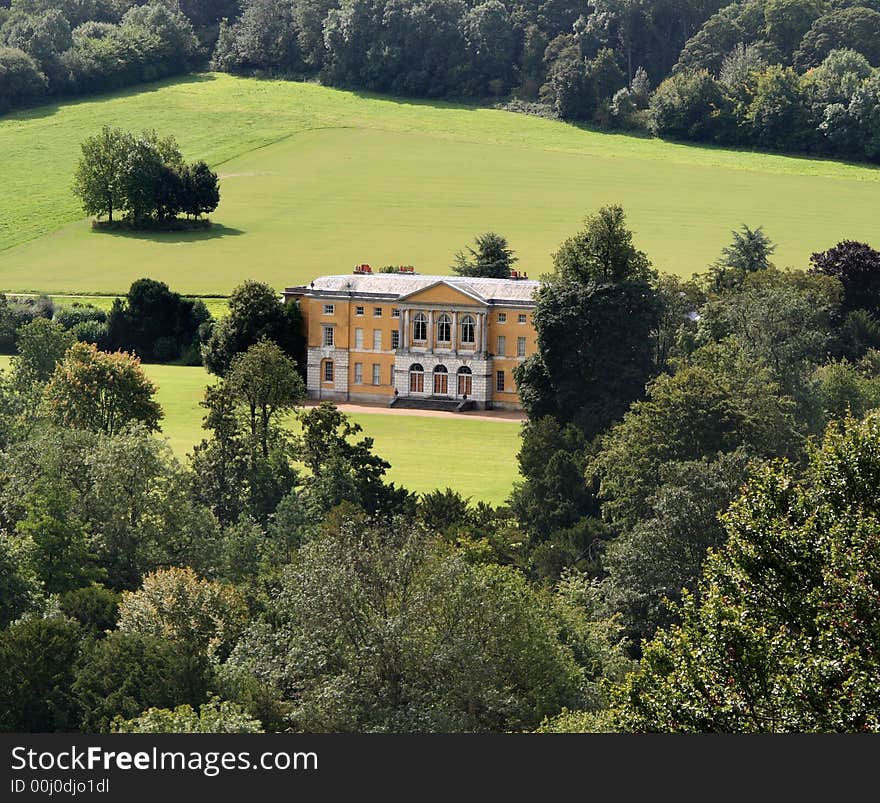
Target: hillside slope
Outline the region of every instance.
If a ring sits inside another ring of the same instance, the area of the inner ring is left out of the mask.
[[[492,228],[506,235],[521,258],[520,267],[535,277],[551,267],[550,253],[579,226],[584,214],[607,202],[624,204],[639,244],[660,269],[685,275],[705,268],[739,224],[762,225],[779,246],[775,259],[779,265],[804,265],[810,253],[848,237],[879,242],[880,170],[831,162],[701,148],[627,136],[587,131],[566,124],[493,110],[381,98],[305,84],[207,74],[153,85],[147,89],[38,109],[0,119],[3,193],[0,197],[0,291],[119,292],[140,275],[160,278],[185,293],[225,293],[246,277],[262,279],[278,287],[307,280],[319,273],[347,271],[354,263],[408,263],[425,272],[447,272],[454,253],[479,232]],[[217,225],[207,234],[126,236],[92,232],[69,188],[80,141],[104,124],[175,134],[188,159],[204,158],[221,172],[223,201],[213,218]]]

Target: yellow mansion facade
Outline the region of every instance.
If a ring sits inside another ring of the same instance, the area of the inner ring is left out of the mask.
[[[521,409],[513,374],[514,367],[537,349],[533,325],[534,295],[540,283],[513,274],[507,279],[420,275],[404,267],[393,273],[374,273],[364,264],[350,274],[319,277],[307,286],[286,288],[285,302],[300,304],[307,341],[307,387],[311,399],[396,404],[415,406],[440,403],[480,408]]]

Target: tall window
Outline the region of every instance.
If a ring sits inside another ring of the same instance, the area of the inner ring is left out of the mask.
[[[400,334],[399,330],[393,330],[391,333],[391,348],[394,350],[398,349],[400,344]]]
[[[434,395],[448,395],[448,371],[446,367],[442,365],[438,365],[434,370],[434,374],[433,391]]]
[[[460,368],[458,371],[458,396],[472,395],[472,374],[471,369],[465,366]]]
[[[328,360],[324,362],[324,382],[334,382],[334,364],[332,360]]]
[[[497,347],[496,352],[498,356],[505,356],[506,350],[506,336],[498,336],[497,341]]]
[[[526,337],[517,337],[517,356],[522,357],[526,356]]]
[[[414,319],[413,328],[413,341],[427,341],[427,316],[423,313],[417,313]]]
[[[502,369],[496,372],[496,390],[501,392],[505,392],[505,373]]]
[[[355,349],[359,350],[363,349],[363,339],[364,333],[362,328],[355,328]]]
[[[475,344],[475,334],[476,328],[475,319],[470,315],[466,315],[462,318],[461,327],[461,342],[465,344]]]
[[[334,315],[335,309],[334,304],[323,304],[323,315]]]
[[[424,393],[424,370],[422,364],[413,364],[410,368],[410,393]]]
[[[373,350],[382,350],[382,331],[376,328],[373,332]]]
[[[354,363],[354,384],[363,384],[363,365],[360,363]]]
[[[381,385],[381,365],[376,363],[372,364],[372,385]]]
[[[323,326],[323,345],[326,347],[332,347],[334,344],[334,328],[331,326]]]
[[[439,343],[447,343],[451,342],[452,321],[449,315],[443,313],[438,320],[437,327],[437,339]]]

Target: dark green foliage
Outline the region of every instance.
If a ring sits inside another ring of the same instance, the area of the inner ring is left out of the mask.
[[[264,338],[275,342],[287,355],[303,365],[304,343],[301,312],[296,304],[284,304],[269,285],[255,281],[246,281],[234,290],[229,300],[229,313],[216,324],[203,350],[204,364],[210,372],[220,375],[225,375],[235,355],[245,351]]]
[[[39,590],[35,579],[27,574],[18,555],[13,541],[7,536],[0,535],[0,629],[4,628],[23,614],[35,607],[39,597]]]
[[[109,315],[107,337],[110,347],[135,353],[145,362],[169,362],[181,359],[186,354],[198,351],[200,328],[211,320],[210,314],[201,300],[186,299],[171,291],[166,284],[149,279],[140,279],[133,283],[123,300],[116,299]]]
[[[213,57],[213,64],[217,69],[232,72],[260,69],[289,73],[298,71],[304,68],[298,39],[294,3],[274,0],[252,0],[246,3],[241,17],[233,23],[221,22],[218,41]]]
[[[43,619],[34,617],[20,620],[0,633],[0,731],[19,733],[59,732],[76,730],[79,723],[79,705],[72,688],[76,663],[81,649],[81,630],[75,622],[61,617]]]
[[[819,65],[831,51],[844,48],[852,49],[864,55],[871,65],[880,67],[880,11],[862,6],[834,9],[818,19],[804,37],[794,55],[795,64],[802,70]]]
[[[170,708],[183,704],[197,706],[206,700],[210,677],[210,669],[206,656],[173,641],[131,633],[115,632],[105,638],[91,644],[78,665],[72,689],[82,711],[81,729],[85,732],[108,732],[115,717],[131,719],[151,707]]]
[[[400,521],[381,528],[350,521],[324,531],[301,548],[294,564],[285,571],[270,623],[254,626],[235,650],[230,662],[269,682],[292,703],[294,728],[306,731],[461,731],[518,730],[536,726],[543,717],[579,701],[579,672],[571,647],[560,643],[557,625],[546,599],[530,588],[515,570],[491,565],[473,565],[452,554],[444,554],[424,531]]]
[[[181,213],[196,218],[215,209],[219,203],[219,178],[202,161],[189,166],[184,163],[179,147],[173,136],[160,139],[155,131],[146,131],[139,135],[105,126],[100,133],[85,140],[81,145],[82,154],[74,176],[74,191],[82,200],[84,211],[90,214],[107,215],[109,223],[113,223],[113,212],[125,212],[128,223],[135,227],[173,223]]]
[[[630,731],[741,732],[833,732],[876,731],[880,725],[878,646],[878,498],[880,427],[875,417],[861,423],[851,420],[829,428],[822,447],[813,451],[806,477],[799,483],[786,463],[759,471],[724,519],[728,539],[726,545],[707,559],[699,600],[685,597],[681,625],[661,632],[646,648],[640,669],[618,690],[619,726]]]
[[[458,275],[491,278],[509,278],[512,267],[517,260],[512,249],[508,245],[506,238],[493,232],[475,236],[475,244],[476,248],[468,247],[467,252],[461,251],[457,252],[453,269]]]
[[[34,320],[20,327],[16,334],[16,347],[18,354],[15,364],[15,372],[23,380],[45,383],[50,379],[58,363],[63,359],[66,352],[75,340],[74,336],[63,328],[59,323],[43,318],[35,318]]]
[[[48,84],[45,76],[40,70],[35,60],[25,52],[16,48],[0,47],[0,113],[4,113],[12,108],[25,105],[36,99],[44,93]]]
[[[760,226],[753,230],[743,223],[741,229],[732,232],[733,238],[732,242],[723,248],[719,259],[709,267],[710,287],[714,292],[720,292],[741,286],[749,273],[768,269],[773,266],[769,259],[776,247]]]
[[[705,70],[694,71],[684,70],[674,74],[661,83],[651,98],[650,107],[650,117],[651,131],[661,137],[702,141],[722,141],[731,124],[731,111],[729,103],[717,81]]]
[[[666,463],[661,470],[660,486],[653,490],[650,515],[610,542],[602,556],[602,567],[608,574],[602,585],[607,605],[621,614],[627,636],[637,646],[653,637],[657,628],[669,626],[676,618],[676,605],[680,602],[683,588],[695,594],[707,551],[723,544],[726,536],[719,517],[739,493],[747,477],[749,461],[743,450],[692,461]]]
[[[838,279],[843,286],[844,293],[842,309],[846,311],[861,309],[876,315],[880,313],[880,253],[865,243],[846,240],[825,251],[812,254],[810,272],[824,274]]]
[[[766,370],[762,370],[730,341],[700,349],[672,375],[662,374],[649,385],[647,399],[635,403],[621,421],[604,434],[598,454],[589,464],[590,475],[598,477],[604,515],[621,529],[631,529],[652,515],[653,496],[664,482],[664,469],[671,463],[712,459],[718,454],[744,448],[748,454],[763,457],[796,454],[802,443],[802,433],[793,416],[794,405],[791,399],[780,396],[779,389]]]
[[[63,613],[71,619],[77,621],[87,634],[98,637],[116,626],[118,614],[119,595],[115,592],[95,583],[88,586],[71,590],[61,595],[59,599],[59,607]]]
[[[312,473],[305,483],[305,505],[313,516],[320,519],[329,511],[344,502],[355,505],[372,514],[387,516],[411,510],[414,503],[406,490],[384,482],[384,475],[391,465],[373,452],[373,439],[368,437],[352,441],[363,430],[359,424],[353,423],[330,402],[323,402],[317,406],[298,415],[303,431],[296,439],[296,453]]]
[[[625,412],[631,401],[640,397],[654,369],[651,335],[656,326],[660,311],[655,291],[645,282],[614,284],[553,280],[539,290],[534,318],[540,356],[546,383],[536,387],[528,382],[535,374],[529,361],[515,370],[524,405],[531,418],[538,412],[552,413],[562,422],[575,424],[591,439]]]
[[[586,284],[591,281],[599,283],[647,282],[657,277],[645,253],[635,248],[632,233],[627,227],[625,212],[620,205],[602,207],[584,220],[584,229],[564,241],[553,257],[556,274],[562,279]]]

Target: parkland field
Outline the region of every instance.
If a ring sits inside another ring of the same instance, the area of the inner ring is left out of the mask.
[[[362,436],[374,437],[374,451],[392,464],[388,479],[417,493],[450,487],[473,499],[499,505],[507,499],[514,483],[519,477],[516,458],[519,447],[520,423],[502,419],[490,421],[452,414],[440,418],[378,412],[350,414],[350,418],[363,427]],[[166,438],[177,457],[183,461],[194,445],[207,434],[201,427],[204,409],[199,406],[206,386],[216,380],[202,368],[147,364],[143,368],[158,387],[157,399],[164,410],[160,436]],[[9,369],[10,357],[0,355],[0,370]],[[290,425],[296,430],[296,422],[292,420]]]
[[[355,263],[413,264],[419,272],[448,272],[454,253],[486,229],[505,234],[521,259],[518,266],[534,278],[551,268],[551,252],[580,226],[583,216],[603,204],[618,202],[625,207],[638,244],[661,270],[686,276],[706,268],[739,225],[762,226],[778,246],[774,261],[781,266],[805,266],[810,253],[849,238],[880,243],[880,169],[824,161],[681,145],[619,134],[594,132],[559,122],[483,108],[385,98],[302,83],[238,78],[221,74],[202,74],[90,99],[50,105],[0,118],[0,291],[114,295],[124,292],[135,278],[150,276],[185,294],[226,294],[246,277],[263,280],[278,288],[328,273],[349,271]],[[222,174],[222,201],[209,232],[175,234],[95,232],[88,225],[70,188],[81,141],[105,124],[134,129],[152,128],[178,138],[187,160],[204,159]]]

